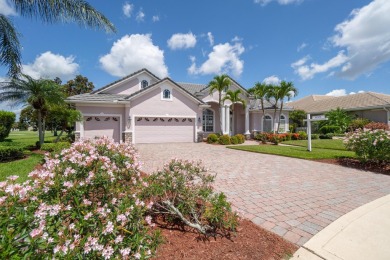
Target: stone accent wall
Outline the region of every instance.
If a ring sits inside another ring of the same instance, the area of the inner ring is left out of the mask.
[[[123,133],[122,134],[122,138],[123,142],[128,143],[130,143],[131,145],[132,141],[132,132],[125,132]]]
[[[75,132],[75,140],[76,142],[80,140],[80,132]]]
[[[196,141],[199,143],[203,141],[203,131],[199,131],[198,133],[197,131],[197,137]]]

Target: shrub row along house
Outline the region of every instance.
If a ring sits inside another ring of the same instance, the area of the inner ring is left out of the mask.
[[[241,90],[240,97],[246,102],[247,106],[240,103],[232,103],[226,99],[221,110],[219,106],[219,96],[217,92],[210,94],[210,87],[207,85],[176,82],[169,78],[161,79],[146,69],[142,69],[90,93],[68,97],[67,102],[75,104],[76,108],[83,114],[83,121],[76,122],[76,138],[92,138],[105,135],[118,142],[143,143],[190,142],[198,142],[211,133],[220,132],[224,134],[244,134],[248,136],[258,131],[271,131],[277,128],[279,113],[274,111],[275,106],[265,101],[265,113],[263,114],[259,100],[252,99],[246,89],[230,77],[230,90]],[[285,106],[281,112],[279,132],[288,131],[288,120],[291,107]],[[226,95],[223,91],[222,96]]]

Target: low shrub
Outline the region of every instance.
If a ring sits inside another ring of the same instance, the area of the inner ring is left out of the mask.
[[[60,154],[45,157],[45,164],[39,169],[35,170],[29,174],[30,179],[22,184],[14,183],[18,176],[10,176],[7,181],[0,183],[0,256],[4,259],[34,258],[41,255],[51,259],[129,259],[151,258],[159,242],[159,236],[150,227],[154,225],[151,221],[151,217],[145,213],[152,207],[152,201],[143,201],[139,195],[139,190],[148,185],[142,179],[135,150],[131,145],[114,143],[107,138],[96,139],[73,143],[71,148],[63,150]]]
[[[330,133],[326,134],[320,134],[319,137],[321,139],[333,139],[334,134]]]
[[[240,144],[244,143],[246,139],[245,135],[241,134],[236,134],[236,136],[239,140],[239,144]]]
[[[230,139],[231,144],[236,145],[234,144],[239,144],[239,142],[240,142],[238,137],[236,136],[232,136]]]
[[[385,123],[377,122],[373,122],[366,124],[364,127],[364,128],[372,130],[380,129],[383,130],[389,130],[389,125]]]
[[[291,135],[291,139],[294,140],[300,140],[300,136],[299,133],[294,133]]]
[[[24,157],[24,153],[22,148],[18,147],[0,147],[0,162],[12,161],[15,160],[20,159]]]
[[[286,141],[290,141],[292,138],[292,134],[290,133],[286,133],[285,135],[285,139]]]
[[[298,132],[299,136],[299,140],[307,140],[307,133],[303,131],[300,131]]]
[[[231,144],[230,137],[229,135],[221,135],[218,140],[218,143],[224,145],[229,145]]]
[[[256,140],[261,141],[264,145],[268,140],[268,133],[262,132],[260,133],[258,133],[255,137]]]
[[[369,124],[370,122],[371,121],[365,118],[357,118],[353,120],[352,120],[348,127],[348,129],[351,133],[352,132],[358,129],[363,129],[365,125]]]
[[[278,145],[281,141],[282,140],[280,136],[278,134],[274,134],[270,136],[270,142],[271,142],[276,145]]]
[[[154,201],[149,213],[156,218],[163,215],[165,221],[173,225],[184,224],[193,228],[206,235],[214,235],[218,232],[233,231],[236,229],[238,218],[236,214],[232,212],[230,203],[226,201],[226,196],[222,193],[215,193],[212,185],[216,177],[208,173],[198,161],[198,163],[174,159],[167,164],[165,164],[163,169],[150,175],[147,179],[148,186],[142,191],[142,198],[147,201],[149,200]]]
[[[311,134],[311,138],[312,140],[319,139],[319,135],[317,134]]]
[[[49,152],[59,153],[60,152],[64,149],[66,149],[70,147],[70,143],[66,142],[59,142],[55,143],[45,143],[41,146],[41,150]]]
[[[380,130],[357,129],[354,133],[349,134],[344,141],[347,149],[354,151],[359,159],[364,162],[370,161],[382,163],[390,163],[390,131]]]
[[[326,125],[324,126],[323,126],[319,129],[320,133],[325,134],[331,133],[335,133],[339,132],[340,128],[340,127],[332,125]]]
[[[4,141],[8,136],[11,130],[12,126],[15,121],[16,117],[15,113],[7,111],[0,110],[0,142]]]
[[[209,134],[207,137],[207,143],[211,144],[212,143],[217,143],[218,141],[218,136],[215,134]]]

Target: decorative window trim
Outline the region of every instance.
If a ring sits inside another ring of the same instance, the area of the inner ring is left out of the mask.
[[[166,101],[171,101],[173,100],[173,96],[172,87],[168,86],[161,86],[161,100]],[[164,98],[164,93],[165,91],[169,91],[170,93],[169,98]]]

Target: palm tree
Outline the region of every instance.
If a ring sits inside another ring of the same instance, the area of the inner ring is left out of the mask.
[[[217,91],[219,95],[218,98],[218,102],[220,109],[219,114],[220,112],[220,125],[221,133],[223,132],[222,127],[222,108],[223,104],[222,99],[222,92],[227,91],[231,83],[230,77],[225,74],[222,75],[216,75],[213,79],[213,80],[209,82],[209,86],[210,88],[209,92],[211,96],[215,90],[216,91]]]
[[[278,122],[277,132],[279,132],[280,123],[280,119],[283,107],[284,101],[284,100],[286,97],[289,102],[291,98],[298,95],[298,91],[297,89],[292,82],[281,81],[280,85],[277,90],[278,91],[277,95],[280,101],[279,119]]]
[[[41,146],[44,142],[43,127],[47,109],[50,104],[60,104],[64,102],[64,97],[59,85],[55,84],[53,81],[40,79],[36,80],[29,76],[22,74],[22,77],[18,78],[14,78],[9,82],[2,83],[0,90],[0,102],[7,101],[12,101],[16,105],[31,105],[33,109],[37,112],[37,116],[39,136],[39,142]]]
[[[277,113],[278,105],[279,99],[280,101],[279,90],[280,86],[278,85],[269,85],[269,89],[266,96],[266,100],[272,104],[274,109],[274,114],[273,118],[274,120],[272,124],[273,133],[275,133],[275,126],[274,128],[276,115]]]
[[[240,97],[241,92],[242,93],[240,89],[234,91],[230,90],[227,91],[225,96],[222,100],[224,103],[226,100],[230,100],[232,103],[231,108],[233,119],[233,126],[235,125],[234,118],[235,118],[234,111],[234,104],[238,103],[242,103],[244,110],[246,106],[246,101]]]
[[[259,121],[261,121],[263,126],[264,126],[265,114],[265,110],[264,101],[266,101],[270,91],[270,87],[271,87],[269,84],[257,82],[252,88],[248,89],[249,94],[253,94],[255,99],[259,99],[263,115],[262,113],[262,117],[264,119]]]
[[[115,27],[104,15],[93,8],[90,4],[83,0],[10,0],[15,10],[20,16],[30,18],[39,18],[46,23],[69,22],[74,22],[87,27],[102,29],[106,30],[108,32],[115,32]],[[19,37],[18,33],[10,19],[4,15],[0,13],[0,65],[4,65],[8,67],[8,76],[15,77],[20,73],[21,67],[21,58]]]

